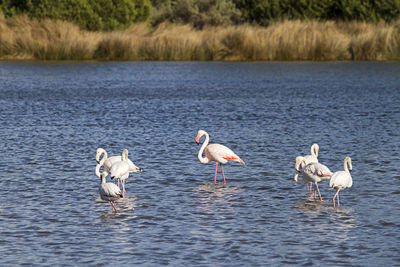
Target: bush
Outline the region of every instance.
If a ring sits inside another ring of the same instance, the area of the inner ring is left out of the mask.
[[[189,24],[198,29],[200,29],[206,26],[214,26],[221,25],[225,26],[235,24],[241,21],[241,12],[239,11],[231,0],[175,0],[177,1],[169,0],[159,2],[157,1],[153,1],[154,9],[151,19],[153,25],[157,25],[162,22],[167,21],[177,23]]]
[[[125,29],[135,22],[145,21],[150,16],[151,10],[151,5],[150,0],[56,0],[8,0],[4,1],[0,1],[0,9],[7,17],[12,16],[18,13],[24,13],[32,18],[45,19],[43,18],[57,19],[69,21],[76,23],[85,29],[92,30],[106,30]]]
[[[255,1],[251,0],[233,0],[239,10],[241,10],[243,19],[248,22],[255,23],[266,26],[275,21],[281,21],[285,19],[295,19],[340,20],[348,21],[352,20],[372,22],[384,21],[389,22],[394,21],[400,17],[400,0],[340,0],[336,1],[328,0],[259,0]]]

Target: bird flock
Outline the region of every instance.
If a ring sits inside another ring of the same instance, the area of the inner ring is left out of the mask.
[[[319,201],[323,201],[318,185],[318,183],[329,180],[329,188],[337,190],[332,200],[334,206],[340,206],[339,197],[339,191],[348,188],[352,187],[352,178],[350,172],[352,168],[351,158],[347,156],[344,160],[344,170],[332,173],[327,166],[319,163],[318,158],[319,147],[318,144],[312,144],[310,151],[310,155],[296,157],[295,162],[295,168],[296,172],[294,179],[296,183],[306,185],[307,191],[312,193],[312,186],[314,183],[314,200],[318,192]],[[126,194],[125,185],[125,181],[129,176],[130,173],[142,172],[143,170],[135,165],[128,157],[128,150],[124,149],[121,156],[116,156],[108,157],[107,151],[100,147],[96,151],[96,164],[95,173],[100,179],[99,193],[102,200],[109,201],[112,207],[112,211],[116,213],[117,211],[114,201],[124,199]],[[205,164],[211,161],[216,162],[214,180],[214,184],[217,184],[217,179],[218,165],[220,166],[224,185],[226,181],[222,164],[226,164],[229,161],[235,161],[244,164],[246,163],[229,148],[220,144],[209,144],[210,136],[205,130],[199,130],[195,139],[196,143],[200,145],[200,139],[205,135],[205,139],[198,153],[198,159],[201,163]],[[109,174],[114,183],[106,182],[106,178]],[[102,166],[103,172],[99,173]],[[203,151],[205,155],[203,158]]]

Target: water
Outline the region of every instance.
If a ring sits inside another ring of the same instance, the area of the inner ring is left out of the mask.
[[[1,62],[0,67],[0,109],[2,154],[0,188],[0,265],[34,265],[159,266],[276,266],[280,265],[381,266],[400,265],[400,176],[399,172],[400,146],[400,63],[166,63],[51,63]],[[320,145],[319,160],[333,171],[342,170],[344,157],[349,156],[353,159],[353,187],[341,192],[341,208],[333,209],[331,200],[334,194],[326,181],[319,186],[325,202],[314,201],[304,187],[293,182],[295,156],[308,154],[312,142]],[[104,147],[110,155],[118,155],[127,147],[131,159],[145,171],[127,179],[127,200],[117,203],[118,213],[112,214],[110,204],[101,200],[98,194],[99,180],[94,174],[95,152],[98,147]],[[224,166],[228,184],[213,185],[214,164],[201,165],[197,158],[196,132],[200,129],[208,131],[212,142],[226,144],[246,162],[246,166],[233,162]]]

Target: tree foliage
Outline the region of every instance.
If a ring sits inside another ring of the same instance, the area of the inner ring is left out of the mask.
[[[287,19],[306,19],[329,20],[354,20],[375,22],[383,20],[389,22],[400,18],[400,0],[311,0],[233,0],[237,7],[241,10],[243,19],[247,21],[267,26],[270,22]]]
[[[135,22],[148,21],[155,25],[165,21],[190,24],[197,28],[202,28],[208,25],[229,25],[247,22],[266,26],[275,21],[296,19],[305,20],[311,19],[316,20],[328,20],[347,21],[354,20],[372,22],[377,22],[381,21],[390,22],[400,18],[400,0],[0,0],[0,12],[9,17],[22,13],[26,14],[32,18],[44,19],[42,18],[60,19],[75,22],[85,29],[94,30],[106,30],[125,29]]]
[[[45,18],[60,19],[74,22],[78,24],[82,27],[89,30],[106,30],[123,29],[135,22],[144,21],[148,18],[151,12],[151,5],[150,0],[61,0],[7,0],[5,1],[0,1],[0,5],[1,9],[6,16],[11,16],[18,13],[26,13],[31,17],[41,19]]]
[[[231,0],[165,0],[163,1],[153,1],[155,11],[152,15],[152,23],[155,25],[164,21],[168,21],[178,23],[192,24],[196,28],[202,28],[207,25],[229,25],[238,23],[241,19],[241,12],[239,11]]]

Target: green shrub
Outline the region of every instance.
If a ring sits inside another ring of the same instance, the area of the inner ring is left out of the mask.
[[[150,0],[13,0],[0,1],[1,11],[7,16],[12,16],[18,13],[24,13],[33,18],[43,19],[45,18],[65,20],[76,23],[85,29],[92,30],[106,30],[125,29],[135,22],[145,21],[150,15],[151,11],[151,5]]]
[[[194,27],[200,29],[206,26],[214,26],[221,25],[225,26],[235,24],[241,21],[241,12],[239,11],[231,0],[175,0],[177,1],[169,0],[165,0],[160,2],[157,1],[153,1],[154,9],[151,19],[153,25],[157,25],[162,22],[167,21],[175,23],[191,24]]]

